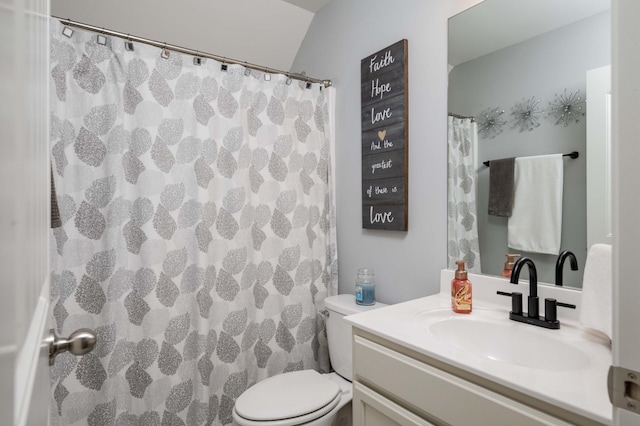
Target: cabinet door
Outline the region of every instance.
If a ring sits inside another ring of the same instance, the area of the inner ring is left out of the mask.
[[[414,426],[435,426],[434,424],[427,421],[396,404],[358,382],[353,382],[353,404],[354,426],[387,426],[391,425]]]
[[[453,425],[528,426],[571,426],[571,424],[534,408],[470,382],[357,335],[354,338],[354,359],[355,379],[367,382],[373,387],[384,390],[402,405],[409,407],[418,407],[431,418]]]

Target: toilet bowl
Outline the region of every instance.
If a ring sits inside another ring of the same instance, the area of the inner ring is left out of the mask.
[[[351,425],[352,375],[352,364],[351,325],[344,321],[345,316],[385,306],[382,302],[371,306],[356,305],[354,295],[338,295],[325,298],[325,306],[328,312],[326,326],[330,359],[335,373],[320,374],[314,370],[304,370],[279,374],[264,380],[247,389],[236,401],[232,414],[234,423],[239,426],[293,426],[302,424],[312,426],[328,426],[339,422],[340,426]]]

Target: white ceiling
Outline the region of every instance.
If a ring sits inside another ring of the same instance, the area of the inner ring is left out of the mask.
[[[578,21],[610,9],[612,0],[486,0],[481,3],[451,18],[449,22],[449,66],[454,66],[547,32],[557,29],[570,23]]]
[[[321,9],[324,6],[332,0],[282,0],[288,3],[290,3],[307,10],[314,13]]]
[[[170,0],[120,0],[98,1],[52,0],[51,9],[53,15],[101,27],[186,47],[280,70],[300,72],[290,69],[315,13],[332,0],[192,0],[185,2]],[[531,37],[609,9],[611,0],[487,0],[450,19],[450,64],[455,65],[522,41]]]
[[[303,71],[290,69],[316,11],[331,0],[191,0],[187,1],[165,0],[109,0],[99,1],[51,0],[51,15],[155,40],[168,43],[284,71]]]

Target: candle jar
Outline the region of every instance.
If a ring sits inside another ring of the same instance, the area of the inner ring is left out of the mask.
[[[375,304],[375,292],[374,271],[370,268],[360,268],[358,271],[355,289],[355,293],[356,303],[360,305],[371,305]]]

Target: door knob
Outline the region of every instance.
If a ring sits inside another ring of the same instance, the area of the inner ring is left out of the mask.
[[[55,357],[59,354],[68,351],[74,355],[80,356],[89,353],[95,346],[97,338],[94,331],[87,328],[81,328],[72,333],[68,338],[58,336],[53,329],[50,329],[48,338],[45,339],[45,344],[48,344],[49,348],[49,364],[51,367],[54,363]]]

